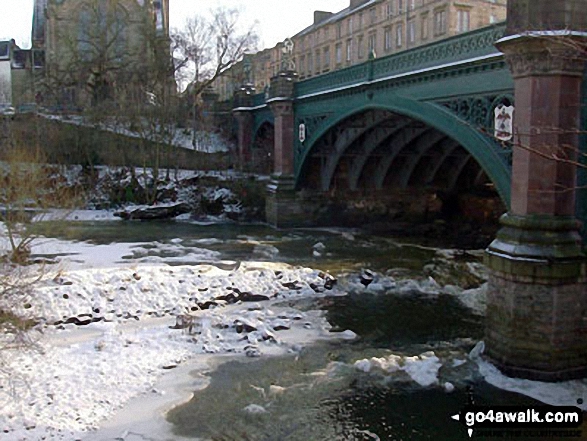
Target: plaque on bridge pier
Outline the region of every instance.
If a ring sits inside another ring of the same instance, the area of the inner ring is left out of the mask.
[[[495,108],[494,112],[495,116],[494,125],[495,128],[494,133],[495,138],[501,141],[510,141],[513,137],[513,118],[514,108],[515,107],[511,106],[500,105]]]

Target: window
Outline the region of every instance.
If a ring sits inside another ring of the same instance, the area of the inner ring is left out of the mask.
[[[11,66],[14,69],[25,69],[26,65],[28,51],[21,50],[15,49],[13,52]],[[43,66],[38,66],[41,67]]]
[[[319,73],[321,68],[320,63],[321,59],[320,54],[320,50],[317,49],[315,52],[315,69],[316,73]]]
[[[338,22],[337,25],[337,31],[336,36],[337,34],[337,39],[343,38],[342,37],[342,22]]]
[[[395,4],[395,0],[389,0],[385,7],[386,8],[385,12],[388,19],[394,16],[395,14],[395,7],[394,9]]]
[[[10,58],[10,43],[8,42],[0,42],[0,59],[5,60],[11,59]]]
[[[470,30],[470,10],[460,9],[457,12],[457,31],[460,32],[466,32]]]
[[[371,8],[370,11],[370,23],[373,24],[375,23],[377,19],[377,15],[376,8]]]
[[[352,41],[353,40],[349,39],[346,44],[346,61],[349,62],[352,60]]]
[[[369,34],[368,41],[368,51],[369,55],[375,53],[376,49],[376,43],[377,39],[376,34],[374,31],[373,33]]]
[[[407,24],[408,33],[407,40],[408,38],[408,43],[411,44],[415,43],[416,39],[416,31],[415,22],[414,20],[410,20]]]
[[[396,45],[397,47],[401,47],[403,42],[403,27],[402,23],[399,23],[396,27]]]
[[[157,34],[161,34],[164,33],[163,15],[163,11],[162,4],[160,0],[154,0],[153,3],[154,13],[155,19],[155,23]]]
[[[349,17],[347,24],[348,29],[348,33],[349,35],[352,34],[353,30],[353,22],[352,17]]]
[[[86,8],[80,9],[79,18],[79,23],[77,43],[77,47],[78,53],[82,61],[89,61],[91,57],[92,43],[91,45],[92,35],[92,27],[91,25],[92,19],[90,11]]]
[[[124,8],[117,6],[111,7],[104,1],[99,1],[95,7],[84,6],[79,11],[79,26],[77,30],[77,49],[81,59],[85,61],[89,61],[104,56],[101,52],[106,51],[108,56],[113,55],[116,59],[120,60],[124,54],[126,49],[126,39],[125,32],[128,16]],[[162,25],[158,21],[157,26]]]
[[[493,24],[497,22],[497,17],[493,14],[490,15],[490,21],[489,19],[490,24]]]
[[[32,59],[34,68],[40,69],[45,67],[45,52],[44,50],[34,49],[36,50],[32,50],[33,60]]]
[[[402,14],[404,11],[404,0],[397,0],[397,12],[398,14]]]
[[[303,55],[300,57],[299,70],[301,75],[303,76],[305,71],[305,55]]]
[[[115,57],[117,61],[122,62],[125,55],[126,49],[126,39],[127,41],[126,32],[126,27],[121,27],[118,31],[116,36],[116,40],[114,46]]]
[[[360,12],[358,17],[359,21],[358,26],[358,30],[361,30],[363,27],[363,12]]]
[[[415,0],[408,0],[408,9],[409,11],[413,11],[415,8],[416,7]]]
[[[325,70],[330,68],[330,47],[328,46],[323,49],[323,67]]]
[[[364,53],[363,40],[364,40],[363,35],[359,35],[357,39],[358,51],[358,58],[362,58],[364,57]]]
[[[342,62],[342,43],[337,43],[335,49],[336,64],[341,64]]]
[[[307,58],[307,72],[309,76],[311,76],[313,72],[313,61],[312,54],[310,53],[308,53]]]
[[[446,17],[447,15],[446,10],[439,10],[441,11],[436,11],[434,14],[434,34],[436,35],[440,35],[446,33],[446,25],[447,27]]]
[[[392,32],[391,27],[386,27],[384,30],[384,49],[387,53],[388,52],[392,49]]]
[[[428,37],[428,28],[429,24],[428,23],[428,14],[423,14],[421,18],[421,39],[425,41]]]

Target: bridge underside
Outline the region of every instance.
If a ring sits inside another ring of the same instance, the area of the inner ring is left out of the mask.
[[[427,187],[449,192],[472,188],[494,192],[493,185],[484,171],[468,151],[444,133],[419,121],[387,111],[369,111],[347,120],[331,130],[319,140],[307,161],[298,185],[301,188],[309,188],[321,191],[339,190],[343,191],[378,190],[393,188],[405,189],[409,187]]]
[[[486,222],[491,218],[495,219],[507,209],[501,202],[493,184],[481,166],[465,148],[445,133],[418,120],[386,110],[376,109],[365,111],[343,121],[325,133],[314,145],[305,162],[298,179],[297,188],[347,201],[367,200],[371,198],[387,204],[391,216],[405,215],[461,214],[466,211],[475,221]],[[474,209],[471,204],[471,196],[476,199],[478,207]]]

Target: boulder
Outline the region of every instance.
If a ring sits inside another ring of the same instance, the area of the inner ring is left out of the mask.
[[[185,203],[179,203],[172,205],[150,206],[142,208],[137,208],[133,210],[116,212],[114,215],[126,220],[157,220],[174,218],[182,214],[188,213],[191,211],[189,205]]]

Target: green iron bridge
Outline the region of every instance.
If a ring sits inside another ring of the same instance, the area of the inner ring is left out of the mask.
[[[382,189],[386,186],[435,185],[451,190],[460,184],[469,186],[486,183],[494,186],[505,204],[509,205],[511,173],[511,145],[499,142],[493,137],[494,108],[502,104],[513,104],[513,79],[503,56],[493,44],[505,34],[505,24],[499,24],[385,57],[370,59],[364,63],[295,83],[292,98],[294,119],[293,172],[296,189],[311,188],[325,192],[334,187],[355,190],[362,188]],[[250,111],[253,115],[251,149],[261,148],[262,140],[273,137],[275,120],[271,105],[284,99],[272,90],[270,94],[256,94],[248,106],[240,106],[237,111]],[[302,123],[305,127],[305,139],[300,140],[298,129]]]
[[[272,155],[271,173],[288,176],[295,190],[313,190],[317,192],[405,189],[410,188],[428,188],[453,194],[472,189],[494,189],[508,210],[511,200],[512,143],[498,141],[494,136],[494,109],[501,105],[514,105],[514,80],[504,56],[494,45],[507,32],[505,22],[388,56],[370,59],[366,62],[302,81],[296,81],[295,74],[275,81],[267,93],[237,95],[237,105],[233,111],[239,122],[239,150],[243,161],[260,151],[262,156]],[[577,216],[587,226],[587,191],[581,189],[587,182],[587,170],[578,169]],[[587,127],[587,82],[584,76],[582,96],[582,127]],[[582,134],[581,149],[587,147],[587,138]],[[303,139],[298,135],[301,124],[305,127]],[[587,230],[583,228],[584,242],[587,237]]]
[[[428,216],[428,200],[450,204],[475,189],[495,189],[482,203],[493,201],[497,192],[507,210],[495,240],[487,247],[485,263],[491,271],[487,287],[486,356],[508,375],[547,381],[587,377],[587,300],[585,230],[581,239],[579,220],[587,221],[586,168],[576,167],[576,150],[587,151],[586,66],[581,44],[587,42],[586,1],[510,0],[508,4],[509,23],[488,27],[386,57],[370,59],[364,63],[297,83],[295,72],[285,69],[272,79],[268,94],[254,96],[244,87],[237,95],[237,106],[233,111],[238,123],[239,151],[242,160],[263,146],[273,156],[272,177],[266,201],[267,220],[276,226],[312,225],[327,208],[326,222],[343,218],[349,205],[365,211],[372,200],[381,202],[393,217],[407,206]],[[502,105],[514,105],[514,95],[518,100],[513,127],[519,146],[498,141],[494,134],[494,110]],[[562,154],[567,161],[552,156]]]

